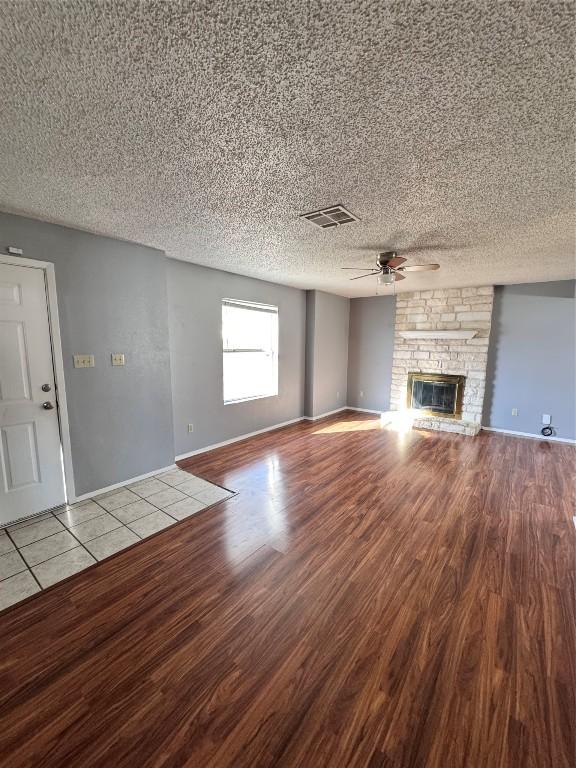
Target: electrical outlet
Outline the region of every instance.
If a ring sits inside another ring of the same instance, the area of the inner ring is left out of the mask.
[[[125,364],[125,355],[122,353],[112,353],[111,356],[111,360],[112,366],[124,366]]]
[[[359,394],[361,399],[362,397],[363,399],[364,394],[362,389]]]
[[[517,408],[513,408],[511,414],[512,412],[512,416],[517,416],[518,414],[518,410]]]
[[[191,423],[189,423],[188,426],[188,433],[193,433],[194,429],[194,425]]]
[[[95,367],[95,360],[94,355],[74,355],[73,358],[74,364],[74,368],[90,368]]]
[[[551,423],[551,415],[547,414],[542,414],[542,424],[545,425],[550,425]]]
[[[336,396],[338,400],[340,397],[340,393],[341,392],[337,391],[337,395]]]

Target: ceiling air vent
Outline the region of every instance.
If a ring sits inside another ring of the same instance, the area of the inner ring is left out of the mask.
[[[321,228],[325,229],[359,221],[357,218],[341,205],[336,205],[324,209],[301,215],[300,217]]]

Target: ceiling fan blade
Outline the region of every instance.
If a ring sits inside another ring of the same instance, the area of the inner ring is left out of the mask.
[[[399,272],[394,272],[394,277],[395,281],[406,279],[403,275],[398,273]]]
[[[398,267],[406,261],[406,259],[400,256],[396,256],[392,258],[387,262],[387,266],[388,266],[394,269]]]
[[[363,275],[361,275],[357,277],[350,278],[350,280],[355,280],[364,278],[369,276],[373,276],[380,273],[380,270],[377,270],[369,274]]]
[[[429,271],[436,270],[440,268],[440,264],[425,264],[421,265],[414,265],[402,266],[398,268],[398,271],[406,272]]]
[[[371,268],[365,268],[347,267],[341,267],[341,269],[346,270],[365,271],[375,271],[373,267]]]

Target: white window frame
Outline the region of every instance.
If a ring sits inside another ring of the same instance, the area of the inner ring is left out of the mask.
[[[222,400],[225,405],[234,405],[239,403],[248,402],[255,400],[278,397],[279,391],[279,306],[228,298],[224,298],[221,300],[222,344]],[[239,307],[276,315],[278,319],[278,338],[275,353],[276,377],[276,391],[272,393],[261,394],[243,398],[228,400],[224,399],[224,355],[245,352],[260,352],[265,350],[257,349],[224,349],[224,337],[222,317],[222,312],[225,306]]]

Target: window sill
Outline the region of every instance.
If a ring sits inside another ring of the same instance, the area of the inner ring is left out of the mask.
[[[267,398],[278,397],[278,392],[274,393],[268,394],[248,397],[235,400],[227,400],[229,401],[224,400],[224,405],[231,405],[248,402],[256,400],[267,399]]]

